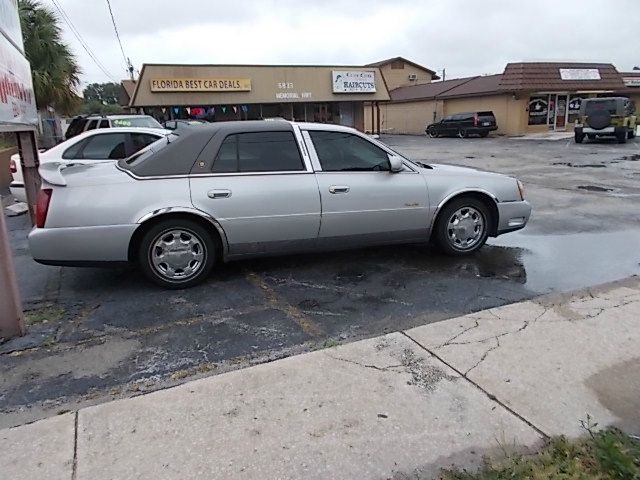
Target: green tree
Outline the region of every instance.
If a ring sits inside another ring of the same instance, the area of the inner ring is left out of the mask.
[[[68,46],[63,42],[59,21],[52,10],[42,5],[36,0],[19,0],[19,11],[24,43],[25,53],[31,65],[37,109],[44,109],[50,106],[62,113],[69,114],[77,110],[81,100],[75,92],[79,84],[79,76],[81,72],[75,57]]]
[[[119,114],[123,113],[123,109],[120,105],[112,104],[105,104],[97,100],[92,100],[84,102],[80,108],[80,113],[85,114]]]
[[[108,82],[106,83],[93,83],[88,85],[83,91],[85,102],[97,101],[106,105],[117,105],[119,100],[119,96],[121,88],[120,84],[112,82]]]

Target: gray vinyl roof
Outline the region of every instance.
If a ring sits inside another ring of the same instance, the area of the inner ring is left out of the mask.
[[[192,173],[209,173],[213,158],[218,149],[219,145],[226,136],[236,133],[277,131],[294,131],[291,122],[280,120],[257,120],[255,121],[233,121],[180,126],[172,133],[178,136],[149,155],[141,156],[139,161],[135,161],[129,164],[124,159],[118,162],[119,167],[139,177],[150,177],[184,175]],[[202,166],[196,164],[200,157],[204,163]],[[206,152],[212,151],[210,155]]]

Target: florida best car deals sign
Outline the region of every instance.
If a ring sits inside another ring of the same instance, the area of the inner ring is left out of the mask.
[[[375,78],[375,72],[371,71],[332,71],[332,77],[333,93],[376,93]]]
[[[17,4],[14,0],[0,0],[0,11],[2,18],[0,22],[0,123],[21,124],[37,124],[37,115],[30,66],[20,49],[22,48],[22,40],[19,28]]]
[[[166,79],[160,78],[150,80],[151,92],[231,92],[236,91],[240,92],[247,91],[251,91],[251,80],[244,78],[170,78]]]

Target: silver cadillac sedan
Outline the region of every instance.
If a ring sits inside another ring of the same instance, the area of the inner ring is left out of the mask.
[[[185,288],[203,281],[218,262],[263,255],[337,249],[374,245],[433,241],[447,254],[462,255],[478,251],[489,237],[524,228],[532,209],[524,197],[522,184],[512,177],[465,168],[410,161],[376,140],[350,128],[323,124],[295,123],[276,120],[215,123],[184,127],[118,163],[93,165],[45,164],[40,170],[43,181],[37,204],[37,225],[29,234],[30,251],[37,262],[50,265],[92,266],[118,262],[137,262],[149,279],[166,288]]]

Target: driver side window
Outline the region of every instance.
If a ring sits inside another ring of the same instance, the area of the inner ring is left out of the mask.
[[[356,135],[344,132],[318,131],[309,130],[309,134],[312,140],[323,171],[390,171],[390,165],[388,154],[382,149],[370,142]]]

